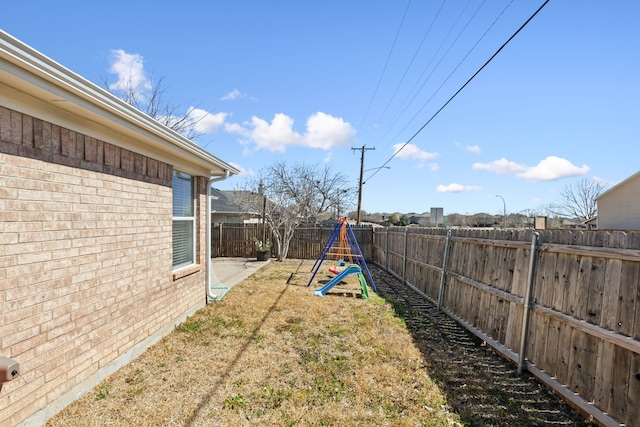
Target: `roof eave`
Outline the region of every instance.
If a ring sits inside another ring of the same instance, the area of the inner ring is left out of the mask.
[[[94,129],[106,128],[125,137],[135,136],[136,140],[163,154],[192,173],[197,171],[201,174],[210,176],[235,175],[241,173],[238,169],[216,157],[193,142],[140,111],[103,89],[0,30],[0,76],[15,90],[28,95],[48,105],[51,111],[65,112],[82,117],[89,121],[88,127],[94,126]],[[21,101],[16,97],[15,102],[27,102]],[[42,110],[48,110],[43,104]]]

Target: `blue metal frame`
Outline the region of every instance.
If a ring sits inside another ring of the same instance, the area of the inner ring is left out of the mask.
[[[354,233],[347,219],[348,218],[342,218],[337,223],[331,235],[315,262],[312,268],[313,274],[307,286],[310,286],[322,264],[340,232],[343,225],[346,225],[346,239],[352,254],[354,255],[357,263],[361,270],[366,272],[370,283],[374,291],[377,292],[375,284],[367,265]]]

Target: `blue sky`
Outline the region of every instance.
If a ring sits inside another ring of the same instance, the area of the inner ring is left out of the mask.
[[[362,209],[368,212],[427,212],[432,207],[444,207],[444,214],[503,213],[502,195],[509,214],[558,202],[563,188],[587,177],[612,185],[639,171],[640,133],[640,1],[553,0],[435,117],[436,113],[542,4],[544,0],[324,1],[122,1],[96,2],[34,0],[5,2],[0,12],[0,28],[85,78],[103,87],[133,70],[140,85],[162,78],[166,97],[182,109],[195,108],[204,116],[198,144],[250,176],[277,160],[329,166],[351,178],[350,186],[357,187],[360,167],[360,147],[375,148],[366,151]],[[243,175],[219,184],[221,190],[243,185]]]

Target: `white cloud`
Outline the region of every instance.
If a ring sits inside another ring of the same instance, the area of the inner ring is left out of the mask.
[[[250,169],[246,169],[241,166],[240,165],[233,162],[229,162],[229,164],[240,171],[240,173],[236,176],[241,177],[252,176],[256,176],[256,172],[254,170]]]
[[[530,181],[534,181],[538,182],[543,181],[551,181],[569,177],[585,175],[589,172],[590,168],[585,165],[578,167],[565,159],[554,156],[549,156],[541,161],[536,166],[529,168],[516,176]]]
[[[197,122],[195,126],[196,132],[204,134],[212,133],[214,132],[223,125],[228,114],[223,112],[213,114],[201,109],[190,107],[189,112],[192,116]]]
[[[111,50],[110,64],[108,72],[117,76],[117,81],[109,85],[110,90],[116,91],[131,92],[135,93],[140,98],[139,101],[145,102],[153,87],[152,81],[144,70],[143,57],[138,54],[130,54],[121,49]],[[193,107],[189,107],[187,113],[196,121],[195,130],[197,133],[206,134],[214,132],[223,125],[228,113],[219,113],[213,114],[201,109]],[[164,116],[160,115],[156,118],[161,122],[166,124],[170,127],[184,118],[175,116]]]
[[[187,113],[189,116],[189,121],[193,121],[193,130],[199,134],[208,134],[215,133],[224,123],[228,113],[219,113],[213,114],[201,109],[193,107],[189,107]],[[156,119],[171,128],[182,121],[186,118],[182,116],[168,116],[160,115]]]
[[[479,146],[477,145],[472,145],[470,146],[466,146],[465,149],[467,151],[476,154],[481,154],[482,152]]]
[[[531,167],[513,162],[509,161],[504,158],[488,163],[474,163],[471,167],[475,170],[481,170],[494,172],[500,174],[514,174],[518,177],[530,181],[538,182],[545,181],[551,181],[574,176],[584,175],[588,173],[590,168],[585,165],[578,167],[574,165],[568,160],[554,156],[549,156],[539,162],[538,165]]]
[[[439,157],[439,153],[433,153],[421,150],[417,145],[413,144],[398,143],[393,145],[393,149],[394,155],[399,158],[405,160],[426,160],[435,158]]]
[[[474,163],[471,167],[475,170],[481,170],[494,172],[502,175],[507,174],[514,174],[521,173],[527,170],[528,168],[526,165],[522,165],[514,162],[509,161],[504,158],[500,158],[502,159],[494,161],[487,163]]]
[[[345,122],[342,118],[338,118],[318,111],[307,119],[307,131],[304,137],[303,145],[315,148],[320,148],[326,150],[335,147],[347,147],[354,141],[355,131],[349,123]]]
[[[460,184],[454,183],[446,185],[438,185],[436,188],[437,192],[442,193],[451,193],[472,192],[477,192],[481,190],[481,188],[477,186],[464,186]]]
[[[111,50],[109,73],[117,75],[117,81],[109,85],[110,90],[117,91],[124,91],[132,90],[140,95],[143,95],[152,88],[152,82],[144,70],[143,57],[138,54],[130,54],[121,49]]]
[[[248,95],[247,94],[239,91],[238,89],[235,89],[221,97],[220,100],[223,101],[233,100],[239,98],[244,98]]]
[[[250,130],[236,123],[225,123],[224,126],[224,131],[228,133],[238,134],[246,138],[250,137]]]
[[[256,149],[284,152],[287,146],[301,146],[326,150],[336,147],[345,147],[355,142],[355,131],[352,126],[341,118],[334,117],[326,113],[318,112],[310,116],[307,121],[305,134],[301,134],[293,129],[294,121],[291,117],[281,113],[275,114],[270,124],[266,120],[253,116],[250,122],[246,122],[241,125],[237,124],[225,124],[225,131],[241,135],[246,139],[243,143],[247,144],[254,143]]]
[[[429,163],[428,166],[430,170],[435,172],[435,171],[439,170],[440,167],[438,163]]]
[[[272,151],[277,151],[284,152],[288,145],[301,145],[302,141],[302,136],[293,130],[293,119],[280,113],[275,115],[271,123],[257,117],[252,117],[250,125],[253,129],[250,132],[250,138],[255,144],[257,149],[266,149]]]

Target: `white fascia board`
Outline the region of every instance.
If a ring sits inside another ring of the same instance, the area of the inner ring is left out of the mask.
[[[158,122],[110,93],[69,70],[0,30],[0,99],[3,105],[24,112],[34,110],[39,114],[40,118],[89,135],[168,163],[185,172],[205,176],[238,175],[240,171],[200,147],[188,139]]]

